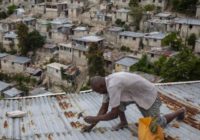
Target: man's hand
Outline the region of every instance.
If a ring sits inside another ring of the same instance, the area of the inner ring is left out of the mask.
[[[94,125],[89,125],[82,128],[81,132],[90,132],[96,124]]]
[[[99,117],[87,116],[85,118],[84,116],[84,121],[90,124],[94,124],[98,123],[99,119],[97,118]]]

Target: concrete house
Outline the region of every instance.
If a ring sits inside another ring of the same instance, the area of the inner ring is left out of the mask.
[[[159,32],[153,32],[145,34],[144,38],[143,39],[143,44],[145,48],[145,49],[149,49],[153,47],[160,47],[163,45],[161,43],[164,38],[165,38],[166,34]]]
[[[29,29],[33,29],[32,30],[36,28],[36,18],[30,17],[26,17],[22,19],[22,22],[27,25]]]
[[[194,52],[200,54],[200,39],[198,39],[197,41],[196,39],[195,48]]]
[[[130,11],[130,10],[122,8],[123,9],[119,9],[114,12],[114,18],[113,22],[114,22],[118,19],[122,21],[123,22],[127,22],[131,21],[131,16],[129,15]]]
[[[35,5],[34,9],[34,13],[43,14],[44,14],[45,17],[50,18],[55,18],[61,16],[61,15],[65,17],[67,16],[66,10],[67,8],[67,2],[61,2],[49,1],[45,3],[42,3]]]
[[[18,45],[18,38],[16,37],[18,37],[16,33],[12,31],[10,32],[5,33],[5,35],[3,37],[3,48],[5,48],[7,52],[8,51],[12,51],[13,50],[18,51],[19,50]]]
[[[79,37],[84,36],[89,34],[89,30],[88,27],[79,26],[73,29],[74,35],[74,36]]]
[[[113,4],[117,6],[122,8],[126,8],[129,7],[129,1],[131,0],[112,0],[110,1],[114,3]]]
[[[139,4],[142,6],[143,6],[147,5],[152,4],[161,9],[162,11],[165,10],[168,3],[168,0],[139,0]]]
[[[138,58],[130,57],[131,56],[126,56],[122,58],[115,62],[115,72],[122,72],[120,71],[130,72],[130,67],[135,64],[139,61]]]
[[[199,20],[200,18],[200,4],[198,5],[197,6],[196,12],[196,16]]]
[[[68,66],[58,63],[50,63],[52,64],[48,64],[47,67],[47,75],[52,79],[50,80],[56,81],[63,80],[62,75],[62,68],[64,70],[68,68]]]
[[[124,46],[129,47],[131,50],[136,51],[141,47],[142,39],[144,37],[144,33],[133,32],[129,31],[126,31],[119,33],[118,40],[118,44],[121,46],[119,47]]]
[[[62,25],[56,29],[52,29],[51,34],[51,38],[55,43],[66,42],[72,34],[72,30],[73,24],[65,24],[63,25]]]
[[[67,10],[67,17],[73,20],[77,20],[78,16],[83,12],[83,7],[81,7],[77,5],[72,5],[68,7]]]
[[[40,32],[41,35],[48,37],[48,32],[50,32],[51,28],[51,26],[50,21],[42,19],[40,19],[36,21],[36,30]]]
[[[2,92],[3,94],[3,90],[4,91],[10,88],[11,86],[11,85],[2,81],[0,81],[0,96],[3,96]]]
[[[182,37],[186,37],[193,33],[195,33],[198,37],[200,33],[200,19],[182,18],[176,18],[174,22],[175,23],[176,31],[179,31],[181,36]]]
[[[61,26],[67,24],[72,24],[72,21],[70,19],[66,18],[63,18],[59,17],[54,19],[49,23],[51,23],[52,29],[56,29]]]
[[[105,33],[106,40],[113,44],[117,43],[119,33],[123,31],[123,28],[121,27],[111,27],[107,29]]]
[[[10,98],[19,97],[23,95],[23,92],[15,88],[12,88],[3,92],[3,96],[6,98]]]
[[[72,63],[72,57],[73,53],[72,50],[73,52],[72,43],[67,43],[69,44],[65,43],[59,43],[58,46],[59,50],[58,48],[59,52],[58,50],[59,57],[59,61],[62,61],[63,63],[63,61],[67,63]]]
[[[9,73],[21,73],[25,72],[26,69],[30,64],[31,59],[30,59],[26,57],[17,56],[11,55],[9,55],[7,56],[2,59],[1,60],[1,70],[6,72]]]
[[[2,59],[10,54],[4,53],[0,53],[0,62],[1,60]],[[0,63],[0,70],[1,68],[1,61]]]

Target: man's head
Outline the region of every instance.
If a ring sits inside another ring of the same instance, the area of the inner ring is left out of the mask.
[[[90,84],[93,91],[94,90],[96,92],[101,93],[99,94],[103,94],[107,93],[106,82],[105,81],[105,77],[98,76],[94,76],[96,77],[92,77],[90,80]]]

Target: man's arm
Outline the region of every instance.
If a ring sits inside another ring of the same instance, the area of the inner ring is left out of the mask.
[[[105,103],[102,103],[101,107],[97,115],[98,116],[100,116],[106,114],[108,110],[109,102]],[[95,123],[88,126],[84,127],[82,131],[84,132],[88,132],[91,131],[92,128],[95,127],[98,122]]]

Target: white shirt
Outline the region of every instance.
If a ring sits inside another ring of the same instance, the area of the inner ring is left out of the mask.
[[[114,108],[120,105],[120,102],[128,102],[133,101],[137,103],[138,105],[139,106],[147,110],[148,109],[150,108],[155,101],[157,97],[157,91],[153,83],[152,83],[140,76],[139,75],[126,72],[119,72],[110,75],[106,77],[106,85],[108,93],[109,94],[104,95],[103,100],[104,103],[109,102],[109,105],[113,108]]]

